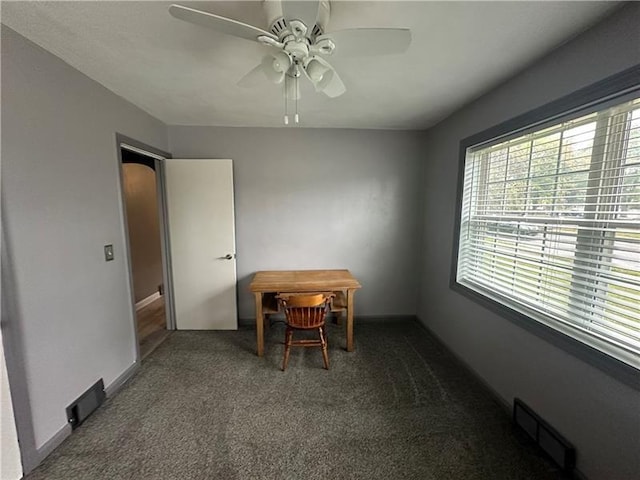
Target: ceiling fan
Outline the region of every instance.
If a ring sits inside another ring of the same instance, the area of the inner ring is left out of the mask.
[[[330,5],[328,0],[295,1],[263,0],[269,27],[268,31],[239,21],[180,5],[171,5],[169,11],[172,16],[178,19],[213,29],[226,34],[263,44],[270,49],[259,64],[238,81],[238,85],[244,87],[255,87],[263,77],[276,84],[284,84],[285,113],[284,120],[288,125],[287,100],[294,100],[296,104],[294,120],[298,124],[297,101],[300,97],[298,78],[305,76],[317,90],[332,98],[345,94],[346,88],[339,75],[325,58],[334,55],[349,57],[362,55],[371,56],[402,53],[406,51],[411,41],[411,31],[405,28],[358,28],[326,32],[330,16]]]

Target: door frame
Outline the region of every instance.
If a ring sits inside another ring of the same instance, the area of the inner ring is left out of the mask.
[[[121,149],[125,149],[148,157],[153,160],[156,174],[156,187],[158,202],[158,210],[161,244],[165,307],[166,326],[167,330],[175,330],[175,312],[174,308],[170,250],[167,219],[166,190],[164,168],[164,159],[172,158],[171,154],[116,132],[116,139],[118,170],[118,184],[121,216],[122,220],[122,232],[124,236],[124,255],[127,272],[127,282],[131,300],[130,304],[135,344],[135,364],[139,365],[141,359],[136,319],[135,300],[133,285],[133,276],[126,207],[126,201],[124,189],[123,166]]]

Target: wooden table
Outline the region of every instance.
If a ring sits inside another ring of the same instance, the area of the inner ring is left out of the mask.
[[[278,293],[331,292],[338,292],[337,300],[340,308],[346,310],[346,323],[347,351],[354,351],[353,332],[353,298],[356,290],[362,287],[348,270],[300,270],[296,271],[260,271],[255,274],[249,288],[254,294],[255,299],[257,338],[257,356],[264,356],[264,313],[276,313],[277,306],[269,304],[268,300]],[[345,304],[339,304],[341,299]],[[347,294],[341,297],[342,292]]]

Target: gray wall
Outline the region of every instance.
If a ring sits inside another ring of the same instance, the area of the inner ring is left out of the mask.
[[[503,85],[429,130],[424,140],[425,178],[425,234],[423,246],[424,255],[418,312],[422,321],[474,370],[510,405],[516,396],[521,398],[577,446],[578,468],[592,480],[637,478],[640,468],[640,394],[587,364],[507,321],[449,289],[455,210],[459,142],[464,138],[634,65],[640,62],[640,4],[633,4],[616,13],[611,18],[568,43]]]
[[[415,315],[421,219],[419,212],[422,188],[421,175],[420,134],[416,132],[359,130],[186,127],[169,127],[170,149],[175,158],[230,158],[234,161],[237,261],[239,284],[239,318],[255,317],[253,301],[247,289],[252,275],[257,270],[285,269],[349,268],[364,286],[355,296],[357,315]]]
[[[508,403],[518,394],[578,446],[580,469],[592,478],[629,478],[638,468],[638,394],[610,377],[449,290],[448,285],[454,214],[458,140],[640,62],[638,30],[640,6],[636,4],[552,54],[508,83],[458,113],[427,133],[384,131],[170,127],[170,149],[176,157],[233,158],[235,171],[240,316],[253,317],[253,306],[246,290],[251,274],[258,269],[349,267],[365,288],[355,296],[358,315],[420,314],[421,318]],[[136,360],[129,290],[124,256],[115,131],[162,149],[168,149],[165,126],[10,30],[2,26],[2,196],[5,241],[2,245],[3,332],[19,339],[24,356],[22,367],[32,415],[34,446],[40,447],[65,427],[64,408],[100,376],[108,386]],[[116,261],[105,264],[101,247],[107,242],[115,245]],[[419,302],[416,306],[416,285],[420,285]]]
[[[154,170],[145,165],[133,163],[124,163],[123,168],[123,188],[125,196],[134,295],[135,301],[138,302],[158,292],[158,288],[163,282],[161,242],[158,209],[156,174]]]
[[[2,204],[5,239],[3,243],[3,332],[19,339],[24,357],[22,361],[33,424],[33,441],[38,449],[67,425],[65,408],[100,377],[108,386],[136,361],[130,291],[123,252],[124,236],[118,180],[119,169],[115,136],[116,131],[160,148],[166,148],[166,126],[9,29],[2,26]],[[115,260],[106,264],[103,255],[103,244],[114,244]],[[33,448],[23,436],[22,449]]]

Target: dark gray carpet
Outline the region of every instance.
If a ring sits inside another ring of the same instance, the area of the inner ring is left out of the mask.
[[[108,401],[68,439],[27,479],[321,479],[552,479],[563,478],[554,467],[511,430],[509,416],[472,377],[415,322],[367,323],[356,326],[356,353],[345,353],[343,329],[331,324],[329,330],[331,370],[324,371],[319,349],[293,349],[288,370],[281,373],[283,326],[278,323],[267,332],[267,354],[262,360],[254,355],[254,330],[231,332],[175,332],[145,360],[139,373],[118,395]]]

